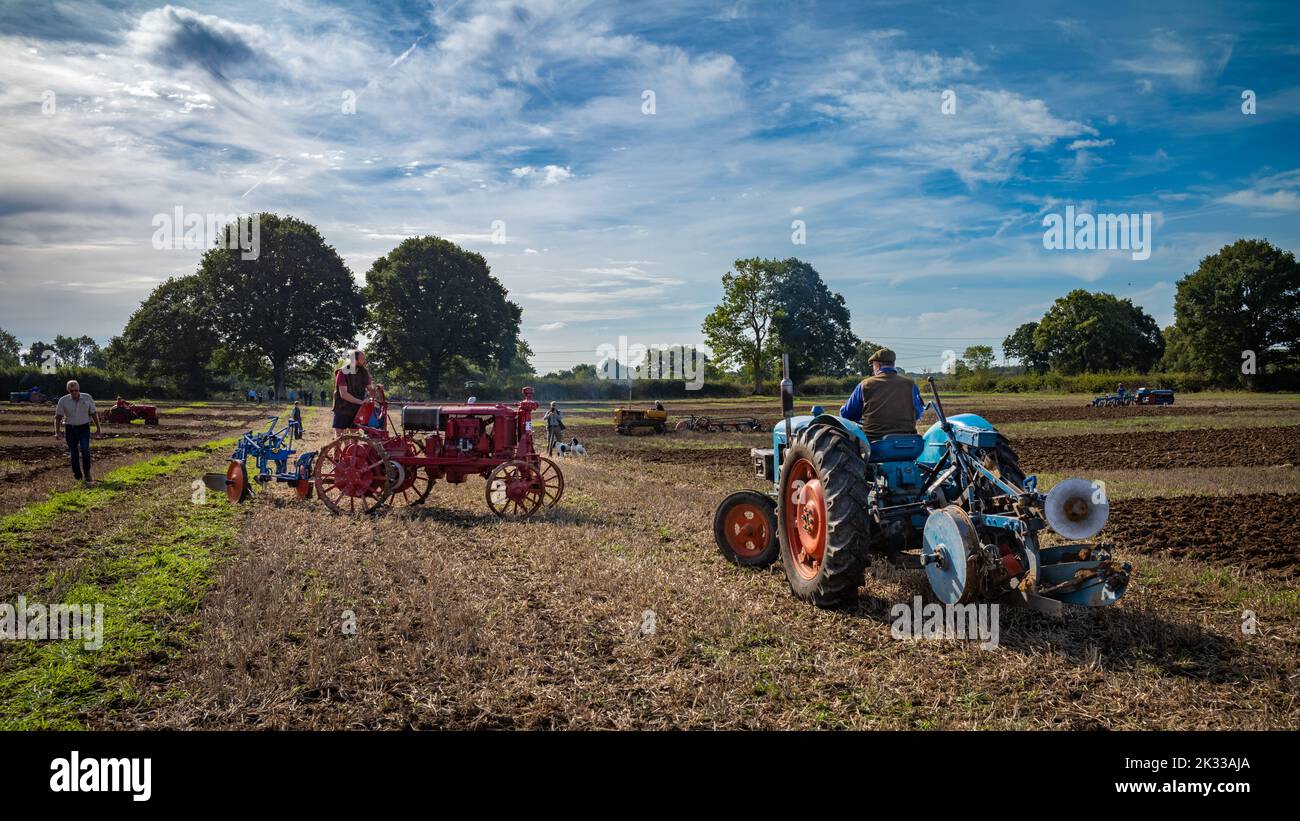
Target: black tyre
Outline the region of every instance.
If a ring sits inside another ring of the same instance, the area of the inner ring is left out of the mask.
[[[801,431],[787,451],[782,464],[778,530],[780,553],[786,576],[794,596],[820,607],[833,607],[853,602],[864,577],[871,537],[866,463],[855,441],[844,432],[829,425],[815,425]]]
[[[985,451],[985,466],[997,473],[1001,478],[1018,488],[1023,489],[1025,480],[1025,475],[1019,466],[1017,455],[1004,436],[999,435],[996,447]]]
[[[755,491],[744,490],[735,492],[726,497],[715,511],[714,524],[715,542],[725,558],[738,565],[752,567],[765,567],[774,562],[779,554],[779,544],[777,536],[776,503],[769,497]]]

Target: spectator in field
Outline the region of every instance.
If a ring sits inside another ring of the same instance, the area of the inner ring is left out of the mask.
[[[562,412],[557,406],[556,402],[552,401],[544,417],[547,428],[547,452],[548,456],[552,455],[554,448],[561,440],[565,426],[562,420]]]
[[[899,373],[895,367],[896,357],[892,350],[883,348],[876,351],[869,359],[874,374],[862,380],[854,390],[845,405],[840,408],[840,417],[859,423],[869,440],[877,440],[887,435],[900,433],[915,434],[915,423],[923,414],[925,406],[920,397],[919,389],[911,379]]]
[[[251,403],[255,402],[256,398],[255,393],[253,389],[249,389],[247,392],[247,401]]]
[[[349,429],[355,427],[355,418],[365,401],[371,382],[370,374],[365,366],[365,353],[361,350],[353,350],[347,363],[336,371],[332,426],[336,438],[340,437]]]
[[[66,383],[67,394],[59,399],[55,411],[55,439],[62,433],[68,446],[72,471],[75,478],[88,484],[92,483],[91,469],[90,426],[93,420],[97,436],[103,436],[93,397],[80,391],[77,380],[71,380]]]

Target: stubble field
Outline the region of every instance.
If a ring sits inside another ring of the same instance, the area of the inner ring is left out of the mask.
[[[1182,397],[1170,408],[1089,409],[1081,397],[950,397],[948,412],[979,411],[1009,435],[1023,465],[1044,487],[1073,474],[1106,481],[1113,515],[1102,535],[1136,571],[1125,600],[1106,611],[1071,611],[1062,619],[1004,608],[998,650],[952,641],[891,639],[889,607],[927,593],[922,575],[874,565],[854,607],[822,612],[791,597],[779,565],[758,572],[730,566],[712,545],[712,508],[732,489],[760,487],[750,474],[748,450],[769,440],[765,433],[679,433],[622,437],[613,432],[610,403],[565,403],[568,431],[590,450],[587,457],[561,460],[567,485],[560,505],[527,521],[500,521],[485,506],[483,480],[436,486],[427,504],[360,520],[330,516],[318,501],[298,502],[284,485],[237,508],[216,497],[195,505],[192,482],[205,470],[222,470],[234,434],[264,425],[268,407],[178,405],[158,426],[95,443],[102,481],[91,489],[75,489],[48,417],[20,408],[1,413],[0,601],[105,601],[106,645],[94,653],[63,643],[0,642],[0,726],[151,728],[1293,728],[1299,725],[1300,598],[1297,594],[1298,397],[1208,394]],[[780,415],[776,399],[668,402],[669,414],[754,415],[770,424]],[[308,412],[309,449],[329,437],[327,416],[317,408]],[[1245,610],[1254,613],[1255,633],[1242,632]]]

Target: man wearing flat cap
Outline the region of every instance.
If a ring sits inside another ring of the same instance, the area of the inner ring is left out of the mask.
[[[873,373],[857,385],[845,405],[840,408],[839,416],[859,423],[869,440],[877,440],[889,434],[916,434],[915,423],[923,414],[925,407],[916,384],[909,378],[899,373],[895,367],[896,355],[891,349],[880,348],[869,359]]]

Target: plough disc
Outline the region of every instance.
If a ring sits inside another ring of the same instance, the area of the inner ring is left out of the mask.
[[[232,503],[240,503],[252,495],[249,485],[248,476],[244,463],[233,459],[228,465],[226,473],[226,484],[225,489],[228,500]]]

